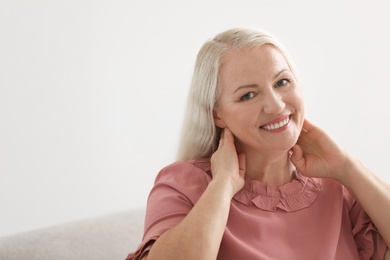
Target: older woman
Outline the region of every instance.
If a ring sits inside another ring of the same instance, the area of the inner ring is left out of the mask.
[[[204,44],[198,55],[189,96],[188,106],[179,153],[179,161],[164,168],[158,175],[148,200],[144,238],[136,252],[129,254],[128,259],[320,259],[390,259],[387,247],[390,243],[390,188],[371,173],[364,166],[342,149],[321,130],[305,119],[302,90],[291,60],[278,42],[271,35],[256,29],[238,28],[223,32]]]

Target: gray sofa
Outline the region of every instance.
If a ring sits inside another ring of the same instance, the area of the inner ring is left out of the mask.
[[[144,209],[134,209],[126,211],[89,219],[68,223],[4,237],[0,237],[0,259],[3,260],[47,260],[55,259],[78,260],[82,259],[107,260],[125,259],[128,253],[135,250],[142,238],[144,218],[145,213]]]

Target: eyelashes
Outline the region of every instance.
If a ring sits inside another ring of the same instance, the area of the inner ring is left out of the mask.
[[[287,84],[291,82],[291,78],[284,78],[286,79],[282,79],[276,82],[275,86],[277,87],[281,87],[286,85]]]
[[[252,99],[255,95],[255,93],[253,92],[249,92],[247,93],[242,96],[241,95],[240,101],[244,101]]]
[[[274,87],[277,88],[285,87],[286,86],[293,81],[292,80],[291,78],[284,78],[282,79],[281,79],[276,82]],[[242,101],[246,101],[251,99],[255,97],[258,93],[254,91],[250,91],[241,96],[239,100]]]

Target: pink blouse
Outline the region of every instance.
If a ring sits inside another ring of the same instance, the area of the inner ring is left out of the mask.
[[[246,178],[244,188],[232,198],[228,220],[221,243],[217,259],[230,260],[244,259],[248,260],[255,259],[338,259],[343,260],[354,259],[383,259],[387,247],[384,241],[371,221],[360,205],[340,183],[329,179],[307,178],[296,171],[294,181],[281,186],[269,185]],[[135,252],[128,255],[126,259],[141,259],[144,254],[149,251],[155,240],[166,231],[180,222],[192,208],[205,190],[211,179],[210,158],[200,158],[191,161],[174,163],[161,170],[156,179],[155,184],[149,195],[145,223],[143,241]],[[196,246],[196,238],[193,239],[194,246]]]

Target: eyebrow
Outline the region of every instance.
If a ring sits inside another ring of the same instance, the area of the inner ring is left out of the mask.
[[[248,85],[243,85],[238,87],[238,88],[234,90],[234,94],[235,93],[242,89],[249,88],[253,88],[257,87],[257,84],[246,84]],[[275,75],[273,78],[273,80],[274,80],[280,76],[280,74],[284,73],[282,72],[288,71],[288,69],[283,69],[276,74]]]

